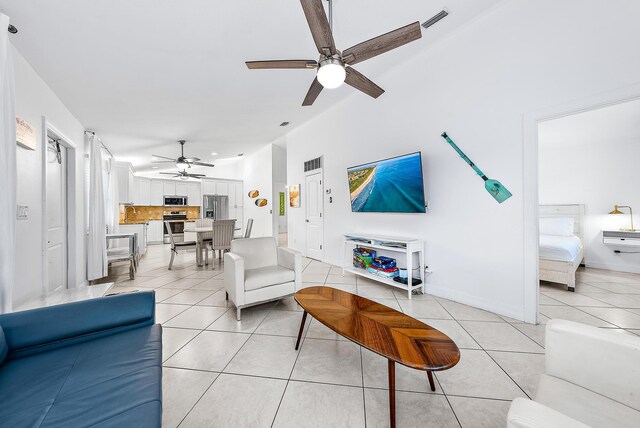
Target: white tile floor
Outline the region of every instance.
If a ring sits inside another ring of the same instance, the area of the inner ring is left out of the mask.
[[[365,427],[388,427],[387,368],[385,359],[342,338],[316,321],[309,319],[299,353],[293,349],[302,311],[291,297],[244,310],[241,323],[236,321],[234,307],[225,301],[222,269],[219,262],[207,268],[197,268],[193,262],[194,254],[179,254],[171,272],[167,270],[169,251],[168,246],[150,246],[134,281],[129,280],[125,268],[116,268],[107,280],[117,282],[112,292],[155,289],[157,302],[157,322],[163,324],[164,396],[163,426],[168,427]],[[414,316],[448,334],[461,348],[461,362],[450,370],[436,374],[436,391],[431,393],[424,373],[397,365],[397,427],[503,427],[510,400],[534,395],[538,376],[544,369],[544,325],[549,318],[565,318],[603,327],[640,334],[640,276],[589,269],[579,271],[576,293],[566,292],[562,286],[545,283],[541,286],[541,325],[529,325],[443,299],[423,294],[408,302],[404,293],[396,293],[383,285],[349,275],[342,277],[340,269],[315,261],[305,260],[303,278],[308,285],[324,284],[357,293]]]

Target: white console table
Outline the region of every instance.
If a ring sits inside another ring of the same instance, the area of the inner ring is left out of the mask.
[[[344,234],[344,241],[342,259],[343,276],[345,271],[347,272],[392,286],[406,291],[409,299],[411,299],[413,290],[420,289],[424,293],[425,287],[424,241],[418,239],[354,233]],[[352,261],[352,257],[346,258],[347,249],[352,247],[361,247],[379,250],[386,252],[394,252],[406,254],[407,268],[408,283],[404,284],[393,280],[393,278],[386,278],[370,273],[363,269],[353,267]],[[418,253],[421,284],[417,285],[412,285],[413,260],[413,253]]]

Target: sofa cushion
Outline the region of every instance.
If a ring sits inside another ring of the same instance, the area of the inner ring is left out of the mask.
[[[275,238],[271,237],[259,237],[261,238],[237,239],[233,240],[231,244],[231,252],[238,255],[243,258],[244,262],[245,270],[250,270],[270,266],[278,265],[277,244]]]
[[[245,270],[245,291],[250,291],[273,285],[281,284],[294,281],[295,279],[295,271],[287,269],[278,265],[273,266],[269,266],[253,269]]]
[[[4,332],[1,326],[0,327],[0,367],[4,361],[5,360],[8,353],[8,346],[5,339]]]
[[[7,361],[0,370],[0,426],[31,426],[40,427],[121,426],[126,422],[129,426],[156,427],[161,426],[161,325],[151,325],[76,344]]]
[[[630,427],[640,427],[640,413],[634,409],[597,393],[555,377],[543,374],[540,378],[535,398],[536,401],[587,425],[595,427]]]

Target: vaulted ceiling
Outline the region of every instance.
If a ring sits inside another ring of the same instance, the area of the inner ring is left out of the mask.
[[[267,59],[317,59],[317,54],[299,0],[231,0],[226,2],[206,0],[159,1],[155,0],[0,0],[0,11],[10,16],[19,33],[11,37],[12,42],[83,125],[98,132],[116,156],[131,159],[139,170],[149,169],[151,153],[175,157],[178,147],[175,140],[187,139],[189,155],[201,157],[204,161],[215,161],[212,151],[223,158],[249,152],[284,135],[292,128],[308,120],[347,96],[367,97],[346,85],[334,90],[325,90],[312,107],[302,107],[301,103],[314,76],[313,70],[248,70],[243,61]],[[338,47],[342,49],[415,21],[423,22],[447,6],[450,16],[422,34],[424,38],[355,67],[389,92],[403,81],[384,77],[384,73],[401,62],[420,52],[503,0],[447,0],[443,3],[420,0],[334,0],[334,34]],[[292,122],[288,128],[278,126],[284,121]]]

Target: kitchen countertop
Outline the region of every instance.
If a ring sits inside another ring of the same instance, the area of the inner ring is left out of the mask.
[[[146,220],[134,220],[121,222],[118,224],[123,225],[141,225],[146,224],[150,221],[162,221],[162,219],[150,219]],[[183,221],[188,222],[194,222],[200,219],[198,218],[189,218]]]

